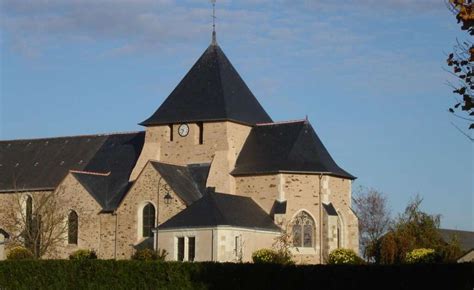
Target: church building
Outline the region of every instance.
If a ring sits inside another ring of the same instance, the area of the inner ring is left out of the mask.
[[[167,260],[186,261],[249,262],[255,250],[273,247],[278,236],[289,235],[294,262],[309,264],[325,263],[329,253],[336,248],[348,248],[358,252],[358,220],[351,208],[351,184],[355,177],[337,165],[307,119],[298,121],[274,122],[247,86],[217,43],[214,34],[213,41],[155,113],[140,123],[144,131],[125,133],[0,141],[0,260],[21,234],[12,224],[12,211],[20,199],[18,215],[33,219],[40,217],[30,217],[42,196],[50,195],[56,199],[56,213],[64,216],[62,239],[44,258],[65,258],[78,249],[93,249],[101,259],[129,259],[137,249],[148,248],[168,251]]]

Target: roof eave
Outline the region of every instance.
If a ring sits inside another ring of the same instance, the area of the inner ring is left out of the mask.
[[[152,121],[148,122],[148,120],[142,122],[138,124],[145,127],[158,126],[173,124],[193,123],[204,122],[221,122],[226,121],[236,123],[238,124],[252,127],[257,125],[259,123],[244,122],[246,121],[237,120],[230,118],[218,118],[214,119],[196,119],[169,121]]]
[[[221,227],[227,227],[243,229],[252,230],[265,231],[278,233],[282,230],[277,226],[275,224],[275,228],[250,227],[241,226],[233,225],[226,225],[220,224],[218,225],[211,225],[189,226],[181,226],[161,227],[164,225],[158,226],[158,230],[164,230],[171,231],[176,230],[197,229],[215,229]]]
[[[17,193],[24,192],[41,191],[52,191],[56,189],[55,187],[47,187],[43,188],[32,188],[14,189],[4,189],[0,190],[0,193]]]
[[[246,171],[238,172],[240,171],[234,169],[230,174],[234,176],[245,176],[260,175],[279,174],[283,173],[292,174],[298,174],[319,175],[326,175],[353,180],[357,179],[357,177],[350,175],[344,175],[331,172],[311,171],[302,171],[280,170],[275,170],[253,171]]]

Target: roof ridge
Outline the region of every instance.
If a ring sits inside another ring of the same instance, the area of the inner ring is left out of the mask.
[[[288,161],[289,155],[290,157],[293,153],[293,149],[294,151],[295,146],[298,142],[301,137],[302,132],[304,128],[305,127],[301,127],[300,130],[296,136],[296,137],[293,142],[289,151],[288,150],[288,155],[286,157]]]
[[[226,100],[224,93],[224,86],[222,82],[221,74],[220,61],[218,57],[218,49],[220,49],[220,48],[217,43],[216,45],[213,46],[213,53],[217,54],[216,55],[215,60],[216,61],[217,75],[218,81],[220,85],[220,89],[223,96],[224,96],[222,99],[223,103],[224,111],[226,118],[229,117],[228,114],[228,110]],[[223,55],[225,56],[225,55],[221,49]]]
[[[229,222],[226,217],[222,212],[219,207],[218,204],[215,199],[215,194],[217,193],[213,192],[215,193],[208,193],[209,197],[215,208],[217,212],[221,217],[223,221],[228,224]],[[219,194],[218,192],[217,194]]]
[[[94,134],[72,135],[65,136],[43,137],[26,138],[22,139],[14,139],[0,140],[0,143],[14,142],[21,141],[32,141],[51,140],[60,139],[71,138],[92,137],[103,137],[110,136],[123,135],[141,133],[146,131],[123,131],[125,132],[120,132],[102,133]]]
[[[300,123],[309,122],[305,119],[298,119],[294,120],[282,121],[277,122],[267,123],[258,123],[254,126],[265,126],[278,125],[285,124]]]
[[[74,170],[70,170],[71,173],[85,174],[89,175],[102,176],[110,176],[111,172],[112,171],[110,171],[106,173],[94,172],[90,171]]]
[[[149,161],[152,163],[154,163],[168,165],[180,167],[187,167],[187,165],[181,165],[168,162],[161,161],[157,160],[154,160],[150,159]]]
[[[473,233],[474,235],[474,231],[464,230],[453,229],[443,228],[438,228],[438,230],[444,230],[458,232],[462,232]]]

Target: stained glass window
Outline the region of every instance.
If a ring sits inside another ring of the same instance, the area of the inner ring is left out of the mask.
[[[314,247],[314,237],[315,225],[314,221],[309,214],[303,211],[298,214],[294,219],[292,228],[293,236],[293,247]]]

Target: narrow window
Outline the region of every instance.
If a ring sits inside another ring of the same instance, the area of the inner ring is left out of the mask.
[[[204,134],[204,127],[202,122],[200,122],[198,123],[199,133],[199,144],[203,144]]]
[[[170,133],[169,138],[170,136],[169,140],[172,141],[173,141],[174,137],[173,132],[173,124],[170,124],[169,127]]]
[[[178,239],[178,243],[177,260],[180,261],[184,261],[184,246],[185,244],[184,237],[179,237]]]
[[[78,216],[76,212],[75,211],[71,211],[69,214],[68,219],[68,243],[71,244],[78,244]]]
[[[28,228],[29,227],[31,227],[32,220],[33,202],[33,201],[31,196],[27,196],[26,203],[26,209],[25,216]]]
[[[194,261],[195,257],[195,237],[189,237],[188,240],[188,261]]]
[[[234,251],[236,257],[240,262],[242,259],[242,245],[241,236],[235,236],[235,240]]]
[[[155,226],[155,210],[154,206],[150,203],[148,203],[143,209],[143,216],[142,214],[143,220],[143,232],[142,236],[145,237],[152,237],[153,235],[152,230]]]
[[[344,234],[343,223],[341,213],[338,212],[337,230],[337,247],[340,248],[344,247],[344,242],[343,238]]]
[[[34,246],[34,236],[35,232],[34,231],[33,210],[33,201],[32,197],[28,195],[26,198],[25,203],[25,217],[24,215],[25,220],[26,232],[25,230],[24,237],[25,239],[24,244],[28,249],[32,250]]]
[[[237,256],[238,251],[239,237],[239,236],[235,236],[235,241],[234,250]]]
[[[339,226],[337,229],[337,248],[340,248],[341,246],[340,230]]]

